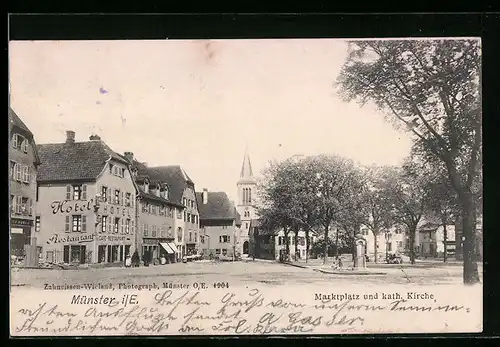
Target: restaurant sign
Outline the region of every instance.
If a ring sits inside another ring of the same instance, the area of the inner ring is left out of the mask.
[[[47,244],[59,244],[80,243],[86,243],[94,241],[95,235],[91,234],[79,235],[65,235],[55,234],[46,241]],[[97,241],[104,242],[112,242],[129,241],[131,240],[130,236],[120,235],[97,235]]]

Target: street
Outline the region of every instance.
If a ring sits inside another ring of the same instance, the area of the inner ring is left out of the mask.
[[[228,283],[232,286],[247,286],[257,283],[261,285],[282,286],[299,286],[303,285],[333,283],[344,286],[352,284],[375,285],[386,284],[425,285],[462,284],[462,266],[455,264],[421,264],[400,266],[396,265],[370,264],[368,270],[385,273],[381,275],[355,275],[348,271],[344,274],[328,274],[317,271],[319,266],[312,265],[308,268],[263,261],[242,261],[238,262],[200,262],[178,263],[161,266],[130,268],[119,267],[113,268],[66,270],[26,269],[11,272],[11,285],[15,287],[19,286],[37,288],[43,288],[46,283],[53,285],[70,285],[90,283],[111,283],[146,284],[155,283],[159,285],[165,282],[181,284],[199,282],[203,282],[208,284],[220,282]],[[479,270],[482,279],[482,265]]]

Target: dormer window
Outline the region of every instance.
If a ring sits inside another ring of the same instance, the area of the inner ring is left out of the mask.
[[[149,193],[149,184],[150,183],[146,182],[144,184],[144,189],[145,193]]]
[[[156,185],[155,194],[156,196],[160,196],[160,185]]]

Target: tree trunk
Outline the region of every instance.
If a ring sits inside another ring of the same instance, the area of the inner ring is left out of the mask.
[[[289,243],[289,231],[287,226],[286,225],[284,229],[285,245],[285,255],[286,259],[284,259],[284,261],[288,261],[289,254],[290,250]]]
[[[415,258],[416,258],[415,251],[415,243],[416,227],[413,227],[409,229],[410,251],[410,255],[409,253],[410,258],[410,262],[411,264],[415,264],[416,263]]]
[[[310,245],[309,242],[309,230],[307,229],[305,230],[306,246],[306,260],[305,258],[306,263],[308,262],[309,252]]]
[[[335,246],[336,247],[335,252],[336,256],[340,255],[339,254],[339,242],[338,244],[339,238],[339,230],[337,226],[336,230],[336,234],[335,232],[336,237]]]
[[[447,261],[447,242],[448,238],[447,233],[447,224],[445,220],[443,223],[444,245],[444,263],[448,262]]]
[[[463,274],[463,278],[464,284],[474,284],[480,282],[477,265],[475,253],[474,207],[471,194],[465,194],[460,197],[462,212],[462,225],[463,259],[464,263]]]
[[[328,255],[328,241],[329,225],[325,225],[324,238],[324,255],[323,264],[326,264]]]
[[[374,238],[374,262],[377,263],[378,263],[378,232],[373,232]]]
[[[296,262],[298,260],[297,256],[298,250],[298,233],[300,232],[296,229],[294,232],[294,258]]]
[[[355,268],[359,267],[358,266],[358,260],[356,246],[356,228],[354,228],[353,233],[353,240],[351,250],[352,248],[353,266]]]

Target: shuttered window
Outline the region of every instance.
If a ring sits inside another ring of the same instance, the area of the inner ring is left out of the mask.
[[[65,219],[65,232],[70,232],[70,216],[66,216]]]
[[[66,187],[66,200],[71,200],[71,187],[72,186],[68,185]]]
[[[87,185],[85,184],[83,184],[82,189],[82,194],[81,199],[83,200],[87,200]]]
[[[86,232],[87,230],[87,216],[83,215],[81,219],[81,225],[82,223],[81,230],[82,232]]]

